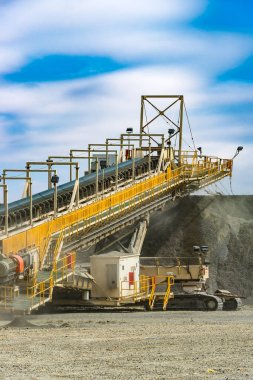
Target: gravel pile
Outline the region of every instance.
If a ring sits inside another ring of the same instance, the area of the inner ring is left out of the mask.
[[[187,256],[192,254],[192,245],[209,245],[210,273],[209,290],[214,292],[217,288],[226,289],[235,292],[242,296],[247,297],[249,301],[253,298],[253,284],[252,280],[253,264],[253,196],[189,196],[178,201],[169,203],[164,210],[151,216],[150,226],[145,240],[142,252],[142,256]]]

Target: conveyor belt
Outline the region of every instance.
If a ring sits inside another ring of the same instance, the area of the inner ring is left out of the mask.
[[[54,210],[53,207],[54,189],[49,189],[33,195],[32,197],[33,211],[33,216],[38,218]],[[22,199],[9,203],[8,207],[9,211],[9,227],[29,219],[30,198],[27,197]],[[79,178],[79,193],[80,201],[94,194],[95,192],[96,173],[91,173]],[[57,196],[58,208],[63,208],[69,205],[75,182],[74,180],[58,186],[57,189]],[[102,177],[104,180],[104,190],[112,186],[110,182],[115,182],[115,166],[112,166],[105,169],[103,175],[101,170],[98,175],[99,185],[100,191],[102,187]],[[118,173],[119,179],[123,182],[131,178],[132,174],[132,160],[128,160],[118,165]],[[136,175],[141,174],[138,172],[146,172],[148,168],[148,158],[135,158],[135,167]],[[4,226],[4,206],[0,205],[0,225]],[[157,162],[157,157],[153,157],[151,163],[153,168]]]

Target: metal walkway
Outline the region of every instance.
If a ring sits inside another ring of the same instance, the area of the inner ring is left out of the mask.
[[[117,190],[103,196],[100,194],[94,199],[81,205],[73,211],[67,211],[61,212],[55,217],[47,218],[32,225],[10,232],[9,236],[2,238],[3,253],[7,254],[21,250],[33,246],[39,247],[40,259],[42,262],[48,250],[48,245],[52,235],[59,233],[63,233],[66,238],[75,235],[96,229],[104,223],[107,223],[113,219],[119,219],[123,216],[129,214],[136,206],[141,207],[147,203],[154,206],[159,198],[166,197],[169,199],[179,195],[188,194],[191,192],[227,176],[231,175],[231,161],[211,158],[206,158],[204,163],[197,161],[196,163],[190,162],[176,169],[172,170],[170,166],[164,172],[149,174],[126,185]]]

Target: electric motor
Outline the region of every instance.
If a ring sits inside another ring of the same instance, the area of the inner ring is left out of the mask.
[[[13,259],[7,257],[1,254],[0,255],[0,284],[3,283],[7,282],[15,276],[17,264],[16,263]]]

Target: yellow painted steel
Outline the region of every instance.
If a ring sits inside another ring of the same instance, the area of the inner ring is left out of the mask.
[[[163,304],[163,310],[166,310],[168,302],[170,298],[174,298],[174,294],[171,291],[171,286],[175,285],[174,284],[174,276],[168,276],[167,281],[167,289],[164,297]]]
[[[166,284],[166,290],[163,295],[163,310],[166,310],[169,299],[173,298],[173,293],[171,292],[171,288],[174,284],[174,277],[173,275],[170,275],[166,276],[155,276],[151,277],[152,281],[151,293],[150,294],[148,302],[150,310],[152,310],[154,305],[156,294],[157,285],[164,283]],[[161,297],[161,293],[158,293],[160,297]]]
[[[127,281],[121,281],[120,290],[120,296],[119,301],[122,303],[132,301],[134,302],[146,300],[148,301],[149,309],[152,310],[156,294],[157,285],[162,283],[166,283],[166,291],[162,294],[159,293],[159,297],[163,296],[163,310],[167,310],[166,309],[169,299],[173,298],[173,293],[171,292],[171,288],[174,284],[174,275],[150,276],[141,275],[139,280],[131,282]]]
[[[5,308],[5,309],[10,307],[10,303],[12,302],[14,298],[19,296],[19,289],[18,287],[14,285],[15,286],[1,286],[0,289],[0,306]]]
[[[37,281],[37,276],[34,277],[34,281],[31,286],[27,286],[26,291],[27,298],[30,300],[30,308],[39,304],[44,304],[48,299],[52,300],[52,295],[53,289],[56,283],[61,282],[69,282],[69,276],[73,275],[75,266],[76,258],[76,254],[71,252],[71,255],[64,256],[63,258],[54,262],[52,271],[50,273],[48,278],[42,281]],[[69,261],[69,257],[71,257],[71,261]]]
[[[206,157],[204,160],[198,160],[191,158],[192,162],[172,170],[170,165],[165,172],[155,174],[125,187],[111,194],[106,195],[103,199],[95,199],[89,203],[83,204],[79,208],[69,212],[65,212],[54,218],[45,220],[32,227],[27,227],[23,232],[12,232],[10,236],[3,239],[3,252],[7,255],[17,252],[22,249],[32,247],[38,247],[41,261],[46,252],[50,236],[55,233],[68,229],[68,233],[76,228],[77,223],[83,222],[83,228],[87,228],[113,216],[121,214],[131,208],[148,200],[152,202],[153,198],[165,192],[168,192],[176,186],[183,185],[192,178],[193,180],[204,176],[211,177],[217,174],[231,175],[232,165],[232,161]]]
[[[130,280],[125,280],[121,281],[120,286],[120,301],[123,301],[122,302],[131,300],[135,302],[139,300],[140,301],[141,300],[148,299],[150,295],[152,286],[152,278],[144,275],[141,275],[139,280],[131,282],[128,281]]]
[[[53,262],[56,262],[57,258],[58,255],[60,250],[60,246],[63,241],[64,236],[63,231],[62,231],[59,236],[57,240],[57,241],[53,254]]]

